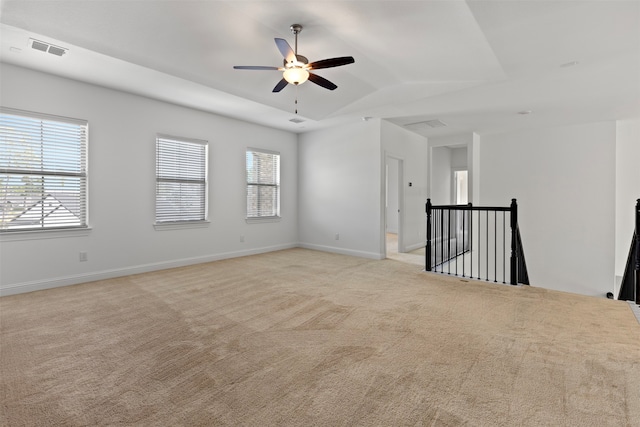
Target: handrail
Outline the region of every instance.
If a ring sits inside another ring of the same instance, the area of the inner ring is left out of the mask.
[[[623,300],[634,301],[635,303],[640,305],[640,199],[638,199],[635,208],[635,229],[633,235],[630,249],[621,286],[618,297],[619,300]]]
[[[426,207],[427,225],[427,237],[425,249],[425,270],[457,275],[460,275],[458,261],[462,264],[462,277],[467,277],[482,279],[484,269],[484,280],[488,281],[493,266],[493,281],[497,283],[499,275],[499,266],[502,270],[502,282],[506,283],[506,250],[507,224],[506,213],[509,212],[510,244],[509,275],[509,283],[515,285],[519,283],[530,284],[518,223],[518,208],[516,199],[512,199],[511,205],[507,207],[461,205],[432,205],[431,200],[427,199]],[[499,246],[502,251],[502,260],[498,255]],[[443,271],[446,263],[447,271]]]

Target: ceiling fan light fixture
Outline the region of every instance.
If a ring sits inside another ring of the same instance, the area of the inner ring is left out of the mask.
[[[300,85],[308,80],[317,85],[329,90],[334,90],[338,87],[334,83],[310,71],[341,66],[354,63],[354,58],[350,56],[346,57],[339,57],[326,59],[310,63],[305,56],[298,54],[298,33],[302,30],[302,26],[298,24],[293,24],[290,28],[295,36],[295,51],[284,38],[274,38],[276,46],[284,58],[283,63],[283,67],[263,66],[234,66],[233,69],[250,70],[274,70],[283,71],[282,79],[277,83],[272,92],[279,92],[289,84],[296,85]]]
[[[283,77],[287,82],[291,84],[298,85],[303,83],[308,80],[309,76],[309,72],[305,69],[297,66],[292,67],[288,68],[283,72]]]

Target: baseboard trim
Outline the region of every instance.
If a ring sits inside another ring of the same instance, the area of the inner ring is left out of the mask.
[[[406,247],[406,252],[410,252],[415,250],[420,249],[425,247],[425,244],[423,243],[417,243]]]
[[[257,248],[248,250],[228,252],[209,255],[140,265],[101,271],[42,280],[5,285],[0,287],[0,296],[6,296],[84,283],[149,272],[227,259],[254,255],[299,247],[298,244],[293,243]]]
[[[304,243],[300,243],[299,247],[307,249],[316,250],[320,251],[325,252],[335,253],[343,255],[353,256],[370,259],[380,260],[386,258],[382,254],[348,249],[341,248],[329,246],[320,245]]]

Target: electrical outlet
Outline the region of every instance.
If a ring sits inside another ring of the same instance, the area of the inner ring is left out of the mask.
[[[240,242],[244,242],[245,241],[245,237],[244,235],[240,235]]]
[[[339,240],[340,238],[340,237],[339,233],[336,233],[335,236],[335,240]]]
[[[86,262],[88,259],[88,253],[86,252],[79,252],[79,261],[82,262]]]

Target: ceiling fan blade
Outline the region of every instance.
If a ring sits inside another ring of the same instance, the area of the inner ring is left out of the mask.
[[[341,57],[326,59],[314,62],[308,65],[309,69],[319,69],[335,67],[350,64],[355,62],[354,58],[350,56],[346,57]]]
[[[295,53],[289,44],[285,39],[279,38],[274,38],[275,42],[279,50],[287,62],[291,62],[296,61],[296,57]]]
[[[278,70],[281,68],[270,66],[233,66],[234,69],[251,70]]]
[[[288,82],[283,78],[277,84],[272,91],[273,92],[280,92],[286,85],[287,87]]]
[[[324,78],[312,73],[309,73],[309,77],[308,80],[320,86],[330,90],[335,90],[338,86]]]

